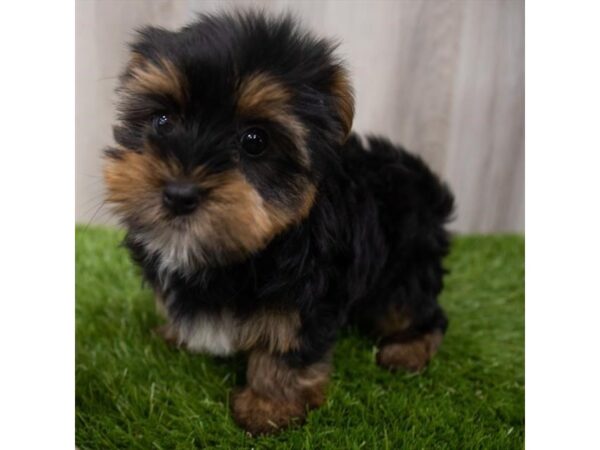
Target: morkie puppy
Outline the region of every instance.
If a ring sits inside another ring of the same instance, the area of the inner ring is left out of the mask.
[[[233,393],[231,404],[234,420],[252,434],[268,433],[304,419],[308,410],[324,403],[334,343],[341,327],[352,322],[378,338],[377,364],[388,369],[422,370],[441,344],[448,320],[437,302],[443,279],[442,259],[448,252],[449,236],[444,227],[453,209],[453,195],[420,159],[380,137],[362,139],[351,133],[354,109],[352,89],[345,66],[334,54],[335,44],[305,32],[289,17],[269,17],[259,12],[205,16],[177,32],[151,27],[141,30],[131,48],[131,58],[119,82],[118,124],[114,128],[115,146],[106,150],[104,174],[109,200],[128,231],[124,242],[156,295],[157,303],[167,319],[163,337],[192,351],[224,356],[244,351],[248,356],[247,386]]]

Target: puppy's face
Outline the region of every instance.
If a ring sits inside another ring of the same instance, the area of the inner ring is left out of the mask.
[[[106,151],[105,179],[108,190],[107,198],[128,228],[131,236],[157,258],[163,268],[188,272],[201,265],[220,265],[238,261],[263,248],[279,233],[307,216],[315,199],[319,182],[350,129],[353,109],[352,96],[344,70],[332,57],[330,44],[300,34],[289,19],[270,21],[259,16],[203,18],[177,33],[152,28],[142,31],[138,41],[132,45],[131,59],[120,81],[119,123],[113,128],[117,146]]]

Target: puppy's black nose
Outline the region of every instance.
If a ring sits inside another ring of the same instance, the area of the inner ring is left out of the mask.
[[[176,215],[184,215],[192,213],[196,208],[200,200],[200,188],[193,183],[179,182],[171,182],[166,185],[163,192],[163,203],[170,211]]]

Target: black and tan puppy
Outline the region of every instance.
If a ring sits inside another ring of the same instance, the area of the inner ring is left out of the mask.
[[[422,161],[381,138],[369,138],[363,143],[350,133],[354,107],[349,77],[330,42],[305,33],[288,17],[270,18],[256,12],[237,15],[204,16],[176,33],[152,27],[142,30],[131,47],[131,59],[120,81],[119,123],[113,128],[116,145],[106,151],[105,177],[109,200],[127,228],[126,244],[152,288],[167,318],[166,337],[190,350],[226,356],[241,351],[248,354],[247,385],[231,397],[234,420],[253,434],[269,432],[293,423],[324,402],[332,350],[340,327],[353,321],[380,337],[377,363],[388,369],[422,370],[439,346],[448,323],[436,300],[442,286],[442,258],[448,250],[448,234],[443,228],[453,208],[453,196]]]

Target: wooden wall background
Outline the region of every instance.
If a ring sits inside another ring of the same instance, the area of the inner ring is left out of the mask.
[[[457,218],[451,228],[461,232],[479,232],[524,231],[524,0],[446,0],[350,1],[334,0],[312,1],[260,0],[255,1],[113,0],[77,0],[76,7],[76,216],[79,223],[115,223],[107,209],[102,207],[101,151],[111,140],[115,79],[127,59],[125,44],[131,37],[133,29],[146,23],[175,28],[191,20],[196,12],[259,6],[274,11],[294,10],[314,31],[341,39],[340,51],[346,58],[353,73],[357,99],[356,131],[384,134],[422,156],[449,182],[458,199]]]

